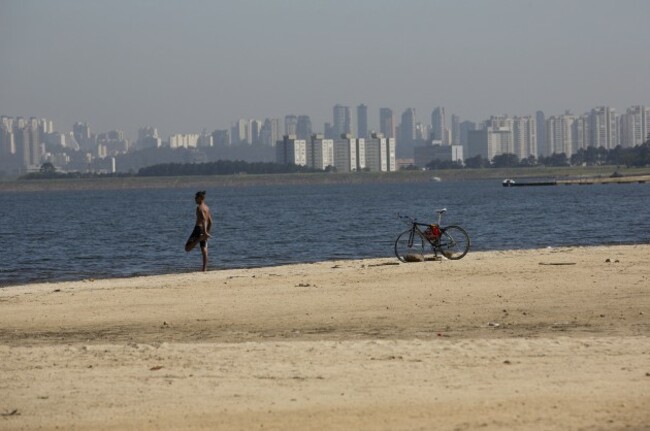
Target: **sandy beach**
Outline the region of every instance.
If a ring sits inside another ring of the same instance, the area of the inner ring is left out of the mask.
[[[470,252],[463,260],[400,264],[394,259],[355,260],[199,273],[16,286],[0,289],[0,430],[152,430],[195,429],[249,430],[253,429],[302,430],[472,430],[476,429],[531,430],[650,430],[650,245],[638,245],[494,252]]]

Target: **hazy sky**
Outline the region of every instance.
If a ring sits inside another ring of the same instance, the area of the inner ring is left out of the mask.
[[[339,103],[354,108],[361,103],[368,105],[370,128],[378,128],[378,108],[392,107],[398,120],[404,108],[415,107],[418,119],[428,125],[433,107],[440,105],[464,118],[479,122],[492,114],[526,115],[542,108],[548,116],[569,109],[578,114],[597,105],[609,105],[621,112],[631,105],[650,103],[650,0],[318,0],[235,0],[229,1],[189,0],[0,0],[0,115],[50,118],[59,131],[69,131],[74,121],[87,121],[96,133],[119,127],[132,139],[140,126],[157,126],[164,138],[171,133],[187,133],[226,128],[237,118],[281,118],[290,113],[311,115],[314,130],[322,130],[323,121],[331,121],[333,105]]]

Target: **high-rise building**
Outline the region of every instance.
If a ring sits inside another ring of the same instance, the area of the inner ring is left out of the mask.
[[[396,170],[396,148],[395,139],[391,138],[386,138],[383,134],[377,133],[371,136],[370,138],[364,139],[365,155],[365,164],[366,169],[372,172],[391,172]]]
[[[546,133],[546,120],[545,115],[542,110],[537,111],[535,116],[537,128],[537,153],[534,155],[537,157],[541,154],[549,154]]]
[[[90,127],[87,123],[83,122],[76,122],[73,126],[73,134],[75,139],[79,145],[82,150],[87,151],[94,152],[96,148],[95,147],[95,142],[92,135]]]
[[[460,118],[458,115],[452,114],[451,119],[451,145],[461,145],[460,128]]]
[[[359,159],[359,141],[365,142],[363,138],[353,138],[349,136],[333,139],[334,145],[334,166],[338,172],[344,172],[342,173],[353,172],[365,168],[365,151],[363,152],[364,160]],[[362,166],[359,165],[362,160]]]
[[[197,148],[199,144],[200,134],[174,134],[169,137],[169,144],[170,148],[174,149],[181,148]]]
[[[262,126],[260,134],[260,141],[262,145],[269,146],[275,146],[277,141],[279,141],[281,136],[280,125],[280,119],[270,119],[266,118]]]
[[[620,145],[623,147],[631,148],[642,144],[647,141],[650,130],[650,108],[643,106],[632,106],[626,110],[625,114],[621,115]]]
[[[312,135],[312,125],[310,117],[307,115],[301,115],[297,117],[296,130],[296,134],[298,139],[303,139],[307,140],[311,139]]]
[[[415,141],[420,142],[428,141],[431,134],[431,130],[430,126],[428,126],[420,122],[416,122],[415,133]]]
[[[495,156],[505,154],[514,154],[514,148],[513,131],[505,128],[497,128],[489,127],[487,130],[487,159],[492,161]]]
[[[153,148],[158,148],[162,146],[162,141],[158,134],[157,128],[151,127],[143,127],[138,130],[138,138],[136,144],[136,148],[140,150],[144,149]]]
[[[536,119],[530,116],[526,116],[522,117],[513,117],[513,128],[514,154],[516,154],[519,159],[525,159],[531,156],[537,157],[538,152],[537,145],[537,130]]]
[[[551,116],[546,121],[546,137],[547,141],[546,152],[539,154],[542,156],[549,156],[553,154],[564,154],[568,157],[575,153],[576,149],[573,148],[574,141],[572,131],[573,133],[573,124],[576,117],[567,111],[565,114],[558,116]]]
[[[401,122],[399,127],[400,135],[397,140],[397,147],[398,157],[413,157],[413,150],[416,140],[416,112],[414,108],[407,108],[403,113],[401,117]]]
[[[333,109],[333,127],[335,136],[339,137],[343,135],[350,134],[352,133],[351,126],[351,119],[350,108],[347,106],[343,106],[336,104]]]
[[[0,120],[0,160],[4,156],[11,156],[16,154],[16,149],[14,133],[13,126],[13,119],[9,117],[2,116]]]
[[[583,115],[575,117],[575,118],[571,126],[572,151],[574,155],[579,149],[585,149],[588,147],[589,127],[589,119],[587,115]]]
[[[259,145],[261,141],[260,134],[261,134],[261,130],[263,123],[259,120],[251,120],[250,123],[250,143],[254,145]]]
[[[315,134],[311,136],[310,143],[307,147],[307,165],[315,169],[324,170],[334,166],[334,140],[330,139],[325,139],[322,134]]]
[[[367,106],[364,104],[360,104],[357,108],[357,138],[366,138],[368,135],[368,119]]]
[[[286,115],[285,118],[285,128],[284,132],[285,136],[288,136],[297,135],[297,126],[298,120],[297,116],[293,115]]]
[[[514,121],[506,116],[493,116],[484,123],[484,127],[479,130],[468,131],[467,158],[472,158],[476,156],[480,156],[491,161],[495,156],[505,154],[514,154],[514,136],[513,131],[514,125]]]
[[[390,108],[380,108],[379,112],[380,116],[380,132],[387,138],[396,138],[395,127],[395,122],[393,112]]]
[[[231,144],[230,130],[226,129],[218,129],[213,131],[212,135],[213,139],[213,144],[219,146],[230,146]]]
[[[240,119],[233,123],[231,130],[231,141],[233,145],[237,145],[241,144],[250,143],[250,121],[245,119]]]
[[[204,131],[199,137],[197,142],[197,146],[200,147],[213,147],[214,143],[214,140],[212,135],[207,133],[204,129]]]
[[[431,136],[432,140],[437,141],[441,141],[443,145],[449,145],[448,136],[448,132],[446,124],[446,116],[444,107],[436,107],[433,111],[431,115]]]
[[[589,117],[589,146],[597,148],[614,149],[618,144],[618,122],[615,110],[610,108],[607,106],[600,106],[593,109],[592,110]]]
[[[285,135],[282,140],[277,142],[276,149],[276,162],[282,164],[291,164],[303,166],[307,166],[307,140],[300,140],[294,135]]]

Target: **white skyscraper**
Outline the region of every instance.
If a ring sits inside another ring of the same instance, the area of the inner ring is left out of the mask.
[[[523,117],[513,117],[513,129],[514,153],[520,159],[525,159],[531,156],[538,157],[537,140],[537,127],[535,118],[528,116]]]
[[[572,125],[572,149],[574,154],[580,149],[585,149],[588,147],[589,127],[589,119],[587,115],[581,115],[583,116],[576,117]]]
[[[573,148],[573,142],[572,127],[576,117],[568,112],[559,116],[551,116],[546,120],[547,136],[547,149],[548,153],[540,155],[545,156],[549,156],[553,154],[560,154],[564,153],[568,158],[577,150]]]
[[[606,149],[614,149],[618,144],[618,122],[615,110],[605,106],[602,106],[592,109],[589,119],[590,120],[589,129],[590,136],[589,139],[589,145],[598,148],[602,147]]]
[[[648,138],[648,133],[650,133],[650,108],[643,106],[633,106],[627,109],[626,113],[621,116],[621,140],[620,144],[624,147],[634,147],[643,144]]]

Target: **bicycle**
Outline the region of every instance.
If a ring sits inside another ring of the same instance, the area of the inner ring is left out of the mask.
[[[399,234],[395,242],[395,255],[401,262],[413,262],[438,259],[438,253],[450,260],[458,260],[464,257],[469,250],[471,244],[469,236],[462,227],[454,225],[442,227],[442,217],[448,210],[444,208],[436,211],[438,215],[437,223],[433,224],[419,222],[414,218],[397,214],[400,219],[411,225],[409,229]],[[433,250],[433,259],[427,259],[425,255],[429,250]]]

